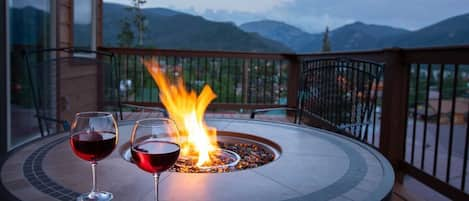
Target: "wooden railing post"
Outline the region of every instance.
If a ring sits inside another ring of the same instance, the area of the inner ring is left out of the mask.
[[[382,108],[382,113],[380,135],[380,146],[379,148],[382,154],[386,156],[393,166],[396,173],[396,178],[398,182],[402,183],[403,175],[399,167],[400,162],[404,160],[407,119],[408,84],[409,76],[409,72],[408,68],[405,64],[402,50],[398,48],[391,49],[386,49],[384,52],[385,65],[384,72],[384,82]]]
[[[289,57],[290,65],[288,69],[288,74],[287,99],[287,103],[288,107],[295,108],[297,107],[297,103],[299,84],[299,74],[301,66],[301,63],[299,57],[295,55],[292,55]]]

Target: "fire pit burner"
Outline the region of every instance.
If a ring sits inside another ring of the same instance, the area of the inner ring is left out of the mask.
[[[180,157],[174,166],[169,171],[190,173],[197,172],[226,172],[230,170],[234,170],[241,159],[239,155],[235,152],[228,150],[224,149],[220,149],[214,156],[210,156],[213,162],[213,165],[205,166],[201,166],[199,167],[195,166],[197,160],[195,157],[194,159],[188,158]]]
[[[221,150],[210,158],[213,160],[213,165],[199,167],[195,166],[196,159],[184,158],[180,157],[176,163],[169,171],[185,173],[218,173],[229,172],[259,167],[275,160],[280,156],[280,147],[275,143],[267,139],[252,135],[246,134],[223,131],[217,131],[218,144]],[[131,161],[131,156],[128,142],[120,148],[120,152],[123,158],[128,161]]]

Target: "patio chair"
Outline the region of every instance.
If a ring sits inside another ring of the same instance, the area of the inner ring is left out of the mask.
[[[368,137],[368,126],[373,122],[376,117],[376,105],[378,97],[378,88],[380,81],[381,74],[383,70],[383,65],[378,63],[363,60],[343,58],[328,58],[324,59],[315,59],[302,61],[298,94],[296,108],[268,108],[255,110],[251,114],[251,118],[255,118],[256,114],[269,112],[275,110],[286,110],[291,111],[295,114],[295,119],[294,123],[301,123],[323,128],[350,135],[363,140]]]
[[[114,55],[109,52],[98,51],[70,48],[57,48],[55,49],[43,49],[39,50],[23,51],[24,59],[26,65],[28,82],[31,89],[31,96],[41,136],[51,133],[51,128],[61,128],[65,131],[70,130],[70,123],[66,120],[57,118],[57,110],[69,110],[70,104],[68,99],[63,97],[56,97],[57,95],[53,90],[61,89],[60,84],[61,77],[72,75],[75,76],[97,76],[96,81],[98,90],[96,94],[98,102],[93,108],[99,110],[115,112],[116,117],[122,120],[123,116],[122,112],[124,107],[133,107],[129,105],[122,104],[120,100],[119,77],[119,73],[114,66]],[[91,67],[96,67],[95,75],[84,71],[81,69],[88,69]],[[63,72],[65,65],[71,72]],[[159,112],[163,112],[162,108],[152,108]],[[82,86],[71,86],[78,88],[84,87]],[[57,105],[62,108],[56,108]],[[70,111],[74,113],[79,111]],[[56,72],[60,72],[59,76]]]
[[[38,126],[42,137],[47,134],[51,134],[51,128],[58,128],[61,126],[64,131],[68,131],[70,128],[70,123],[66,120],[57,118],[57,110],[56,105],[60,105],[62,106],[67,105],[68,100],[57,98],[56,92],[59,87],[59,78],[56,72],[59,72],[64,65],[71,66],[76,66],[78,70],[80,66],[91,65],[102,66],[107,65],[111,65],[112,61],[112,54],[108,53],[85,50],[80,50],[72,48],[57,48],[55,49],[25,50],[23,53],[24,61],[26,65],[27,77],[31,92],[32,103],[35,111],[35,116],[38,122]],[[60,103],[56,104],[56,101],[60,101]],[[83,56],[77,56],[81,54]]]

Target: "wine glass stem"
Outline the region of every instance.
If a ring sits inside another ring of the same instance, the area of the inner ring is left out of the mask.
[[[92,171],[92,188],[91,192],[92,194],[97,192],[97,184],[96,169],[97,162],[93,162],[91,163]]]
[[[158,186],[159,182],[159,173],[154,173],[153,175],[154,181],[154,185],[155,197],[155,201],[158,201],[159,199],[159,195],[158,191],[159,185]]]

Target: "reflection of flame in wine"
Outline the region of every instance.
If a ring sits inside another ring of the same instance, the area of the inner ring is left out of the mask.
[[[168,112],[171,119],[175,121],[177,126],[184,141],[180,142],[181,150],[180,156],[185,157],[197,157],[197,161],[196,166],[209,165],[212,163],[210,157],[219,150],[216,139],[216,132],[215,128],[209,128],[204,121],[203,117],[206,109],[212,100],[216,99],[216,95],[208,85],[205,85],[198,97],[195,91],[189,91],[185,88],[183,80],[180,77],[175,85],[171,84],[169,79],[163,73],[157,61],[152,60],[143,62],[156,83],[160,91],[160,99]]]

